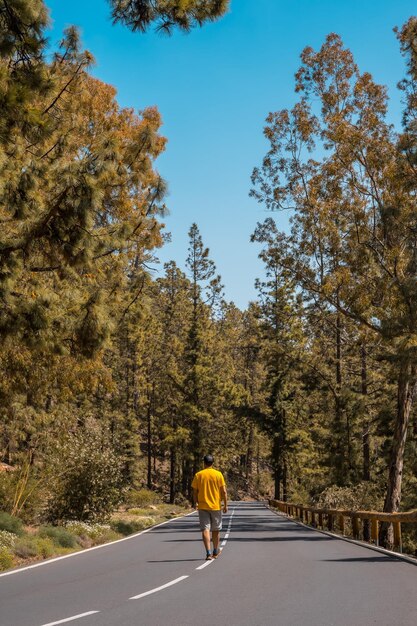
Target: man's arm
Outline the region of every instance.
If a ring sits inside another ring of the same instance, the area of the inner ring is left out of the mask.
[[[221,499],[222,499],[224,504],[223,507],[223,512],[226,513],[227,513],[228,508],[227,501],[227,492],[226,487],[227,486],[223,485],[220,490],[221,495]]]
[[[194,508],[198,508],[198,489],[194,488],[193,487],[192,494],[192,505]]]

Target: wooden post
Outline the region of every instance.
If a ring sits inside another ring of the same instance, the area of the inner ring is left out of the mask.
[[[312,511],[311,514],[311,524],[315,529],[316,525],[316,519],[315,514],[316,516],[315,512]]]
[[[339,515],[338,522],[339,528],[342,535],[346,534],[345,533],[345,522],[344,517],[343,515]]]
[[[371,522],[371,540],[375,542],[377,546],[379,542],[379,524],[377,519],[372,519]]]
[[[318,524],[320,528],[323,528],[323,514],[321,513],[319,513],[318,518]]]
[[[402,547],[401,526],[401,522],[397,521],[399,522],[393,522],[394,540],[394,548],[398,548],[399,552],[402,552]]]
[[[352,530],[353,538],[355,539],[359,539],[359,521],[357,517],[353,516],[351,519],[352,521]]]
[[[332,514],[328,514],[327,526],[329,531],[332,531],[333,529],[333,516]]]

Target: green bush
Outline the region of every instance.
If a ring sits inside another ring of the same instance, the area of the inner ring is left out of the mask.
[[[0,530],[0,548],[13,548],[16,542],[17,538],[18,538],[16,534],[10,532],[5,530]]]
[[[72,548],[76,546],[76,538],[69,531],[62,527],[46,526],[40,528],[39,533],[39,537],[44,538],[48,538],[52,540],[55,545],[65,548]]]
[[[52,556],[56,553],[56,549],[54,544],[52,540],[48,538],[35,537],[35,543],[37,554],[38,555],[44,558],[48,558]]]
[[[121,460],[117,456],[108,438],[95,427],[90,426],[88,429],[69,435],[60,448],[56,451],[52,469],[54,478],[50,485],[51,494],[47,508],[47,520],[54,523],[65,520],[94,521],[106,520],[121,501],[122,488]]]
[[[25,536],[18,540],[14,547],[14,551],[16,555],[24,559],[38,557],[48,558],[49,557],[56,553],[56,547],[51,539],[45,537],[35,536]]]
[[[73,521],[69,521],[65,523],[66,529],[72,534],[76,536],[83,547],[87,547],[116,539],[119,538],[109,524],[90,523]]]
[[[188,508],[190,505],[190,501],[183,494],[179,493],[178,492],[175,496],[174,500],[174,504],[181,507]]]
[[[114,520],[110,523],[112,527],[116,532],[125,536],[138,532],[147,528],[151,526],[156,522],[151,518],[146,518],[148,519],[130,521],[122,520]]]
[[[14,564],[14,560],[12,554],[7,548],[3,547],[1,548],[0,549],[0,571],[6,570],[11,568]]]
[[[151,490],[143,488],[139,490],[133,490],[128,493],[127,501],[129,506],[136,507],[141,507],[148,506],[154,504],[159,504],[162,502],[162,498],[160,494]]]
[[[65,523],[65,528],[72,534],[81,537],[89,537],[92,539],[99,539],[101,536],[106,535],[111,528],[109,524],[95,524],[83,522],[75,521],[69,521]]]
[[[365,481],[355,485],[343,487],[339,487],[334,485],[330,486],[313,499],[313,504],[319,508],[336,509],[367,510],[371,510],[382,511],[383,503],[383,492],[380,485]]]
[[[38,556],[38,549],[35,537],[30,536],[26,536],[18,540],[14,547],[14,551],[16,555],[24,559],[33,557]]]
[[[16,535],[21,535],[23,532],[23,528],[22,521],[16,517],[12,516],[5,512],[0,512],[0,530],[4,530],[15,534]]]

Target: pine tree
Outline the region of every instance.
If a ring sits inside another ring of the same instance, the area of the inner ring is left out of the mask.
[[[229,5],[229,0],[110,0],[114,22],[121,22],[134,31],[140,31],[144,32],[154,23],[156,30],[170,34],[175,27],[186,32],[197,26],[201,26],[204,22],[217,20],[225,14]]]
[[[297,75],[296,88],[301,98],[292,111],[271,113],[265,133],[271,142],[271,148],[260,170],[255,170],[253,180],[257,185],[256,196],[270,208],[296,207],[292,224],[292,273],[302,289],[325,302],[338,314],[355,321],[362,330],[366,329],[381,340],[381,357],[390,362],[397,378],[398,408],[392,418],[393,432],[385,506],[385,511],[397,511],[400,504],[404,446],[416,383],[416,364],[414,350],[416,297],[415,284],[415,239],[412,234],[415,222],[413,191],[404,183],[406,172],[412,177],[412,169],[404,154],[404,138],[394,134],[385,120],[387,101],[385,88],[375,84],[368,73],[360,74],[350,52],[344,48],[338,35],[330,35],[318,53],[308,47],[302,54],[302,65]],[[319,100],[322,109],[317,110],[314,98]],[[314,159],[308,156],[317,148]]]
[[[209,250],[204,245],[197,225],[193,224],[189,231],[189,242],[188,255],[186,263],[190,278],[190,297],[192,304],[191,316],[188,329],[188,335],[185,355],[187,371],[184,384],[185,388],[185,400],[183,409],[187,415],[190,424],[191,434],[191,443],[189,457],[185,462],[183,490],[189,492],[192,476],[200,467],[203,454],[202,442],[202,432],[204,421],[208,419],[208,405],[205,401],[207,383],[206,376],[210,376],[210,357],[207,343],[211,320],[210,310],[207,305],[214,307],[219,299],[222,287],[220,283],[220,277],[216,275],[216,269],[214,263],[209,257]]]
[[[300,395],[300,357],[304,348],[301,300],[295,294],[295,284],[288,271],[285,271],[283,262],[286,252],[285,237],[279,233],[273,220],[269,219],[258,225],[251,240],[264,244],[264,248],[259,255],[265,265],[266,281],[257,280],[257,287],[259,292],[261,317],[263,328],[263,345],[262,354],[266,364],[267,371],[265,385],[267,408],[263,418],[263,425],[272,438],[272,461],[274,470],[275,490],[275,498],[287,500],[291,460],[295,453],[298,438],[304,439],[303,446],[307,445],[308,432],[303,437],[301,428],[302,418],[299,408],[303,405],[296,400]]]

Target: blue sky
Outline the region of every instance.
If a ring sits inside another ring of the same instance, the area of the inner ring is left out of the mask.
[[[249,300],[255,299],[254,280],[262,275],[262,266],[257,257],[259,249],[248,241],[257,223],[267,217],[265,210],[248,196],[252,168],[259,164],[267,149],[262,130],[267,112],[292,106],[296,98],[293,87],[301,50],[308,45],[319,48],[328,32],[338,32],[352,52],[362,71],[370,71],[378,82],[388,85],[391,99],[390,117],[392,122],[399,124],[401,113],[400,97],[395,84],[404,76],[404,65],[393,30],[417,12],[417,5],[410,0],[266,0],[232,0],[230,13],[220,21],[187,34],[177,33],[169,38],[153,33],[130,33],[125,27],[112,25],[107,0],[45,0],[54,21],[49,35],[51,44],[59,41],[63,28],[72,23],[81,28],[83,44],[97,58],[93,75],[117,87],[119,104],[137,109],[157,104],[164,121],[162,132],[168,139],[167,151],[157,162],[157,169],[169,184],[167,230],[172,233],[172,241],[157,253],[162,262],[155,274],[162,272],[162,263],[172,258],[183,268],[187,254],[188,230],[193,221],[197,223],[225,285],[225,297],[245,309]],[[278,214],[274,216],[282,229],[287,228],[287,215]]]

